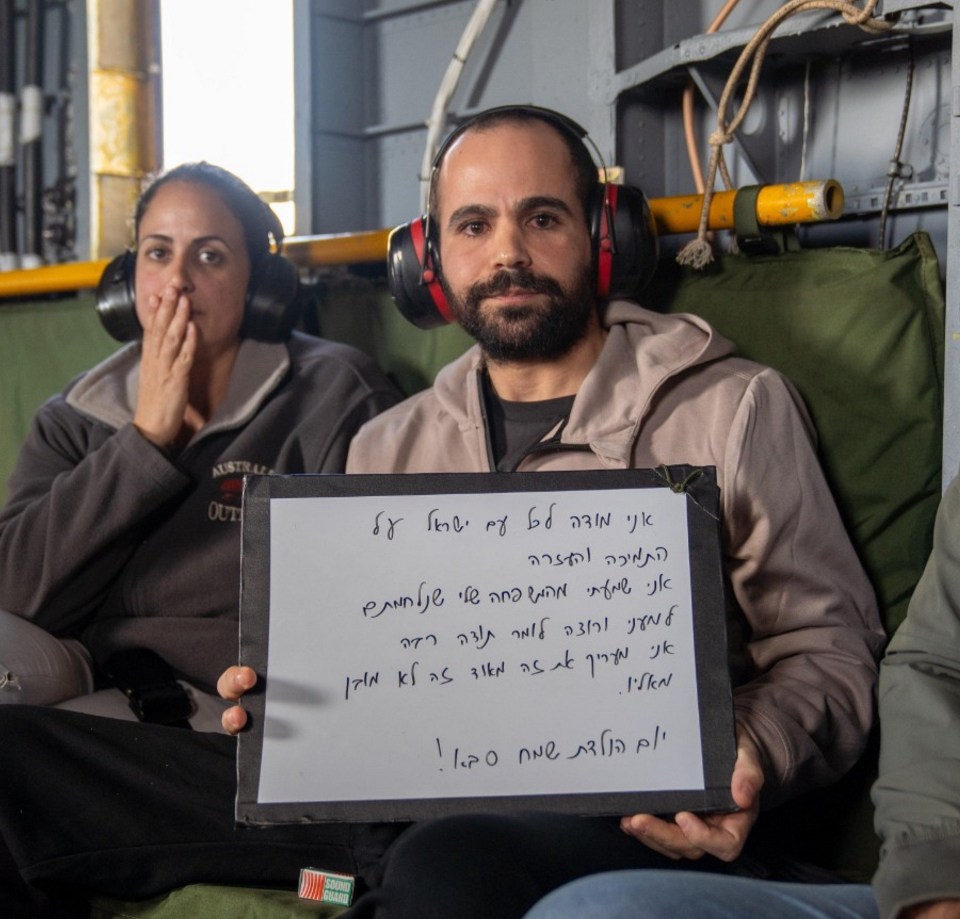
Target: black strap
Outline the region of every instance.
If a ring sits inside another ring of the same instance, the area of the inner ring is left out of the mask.
[[[189,695],[180,683],[176,681],[174,672],[170,665],[151,649],[135,648],[113,652],[102,665],[106,673],[115,684],[128,698],[130,707],[140,721],[190,729],[188,718],[193,712],[193,705]]]
[[[739,250],[747,255],[776,254],[781,251],[781,247],[771,233],[760,227],[756,214],[756,201],[762,186],[753,185],[739,188],[734,198],[734,230]]]

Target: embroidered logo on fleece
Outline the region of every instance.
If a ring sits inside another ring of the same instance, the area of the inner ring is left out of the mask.
[[[212,469],[212,478],[216,480],[217,497],[209,502],[207,514],[210,520],[224,522],[239,522],[241,518],[243,475],[263,475],[274,474],[275,470],[263,464],[240,460],[219,462]]]

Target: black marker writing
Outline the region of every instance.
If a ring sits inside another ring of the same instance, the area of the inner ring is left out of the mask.
[[[651,614],[646,614],[636,617],[632,617],[628,625],[627,634],[632,635],[636,630],[645,631],[648,626],[657,626],[661,624],[667,627],[671,626],[674,614],[678,607],[675,603],[669,609],[666,614],[661,613]]]
[[[395,519],[387,518],[387,527],[385,535],[389,541],[394,538],[396,525],[402,522],[403,518],[399,518]],[[381,531],[381,520],[385,512],[379,512],[376,516],[373,531],[374,536],[380,535]]]
[[[388,611],[411,609],[422,615],[432,606],[439,607],[444,604],[443,592],[441,588],[428,589],[426,582],[421,582],[415,595],[401,595],[397,597],[381,601],[372,600],[365,602],[362,608],[364,617],[376,619]]]
[[[546,517],[542,519],[539,515],[540,512],[536,506],[531,507],[528,511],[528,524],[527,529],[530,530],[543,526],[543,528],[548,530],[552,528],[552,522],[553,510],[556,505],[555,502],[550,504]]]
[[[570,524],[573,529],[577,529],[582,527],[588,529],[601,529],[610,526],[612,514],[608,513],[579,514],[570,516]]]
[[[543,600],[565,598],[567,597],[567,582],[560,585],[547,585],[537,588],[531,585],[527,589],[528,600],[535,605]]]
[[[408,637],[404,637],[400,639],[401,647],[417,649],[424,643],[429,643],[436,647],[438,641],[437,636],[433,634],[429,634],[424,636]]]
[[[534,621],[528,626],[512,630],[511,635],[517,639],[535,638],[541,640],[545,639],[545,624],[550,621],[550,617],[543,617],[538,622]]]
[[[637,743],[635,752],[639,753],[643,750],[648,749],[656,750],[660,741],[666,739],[666,731],[662,729],[659,725],[656,725],[654,734],[652,740],[647,738],[640,738]]]
[[[379,672],[370,673],[365,671],[363,676],[355,678],[350,676],[346,677],[345,696],[345,700],[349,699],[351,694],[362,688],[372,687],[379,683]]]
[[[518,751],[518,764],[522,765],[526,762],[532,762],[541,759],[545,759],[551,761],[558,759],[561,754],[554,739],[533,747],[521,747]]]
[[[628,578],[624,577],[617,581],[612,581],[608,577],[603,584],[587,587],[587,594],[590,598],[599,596],[606,600],[614,598],[617,594],[628,595],[633,592]]]
[[[431,532],[444,533],[452,531],[456,533],[463,532],[469,525],[469,520],[464,521],[455,513],[450,520],[442,520],[437,516],[439,513],[439,508],[434,508],[429,511],[427,517],[427,531]]]
[[[639,514],[627,514],[628,523],[630,527],[629,532],[632,536],[638,527],[645,527],[653,525],[653,521],[652,514],[642,512]]]
[[[608,566],[623,567],[630,565],[640,568],[644,568],[649,564],[657,562],[665,562],[668,557],[668,550],[662,546],[658,546],[646,551],[641,545],[636,551],[622,554],[612,554],[605,556],[605,561]]]
[[[663,591],[672,590],[672,580],[661,573],[657,575],[654,579],[647,584],[647,596],[652,596]]]
[[[500,537],[506,536],[508,515],[504,515],[502,518],[491,520],[486,523],[486,531],[495,530]]]
[[[518,587],[514,587],[495,591],[490,591],[489,596],[490,602],[495,604],[514,603],[518,603],[522,601],[523,597],[523,591]]]
[[[466,645],[472,642],[478,650],[483,650],[496,636],[492,631],[482,624],[475,629],[471,629],[467,632],[459,633],[456,637],[461,645]]]
[[[609,627],[609,617],[606,616],[601,619],[592,619],[582,620],[576,623],[564,626],[564,634],[571,637],[584,637],[597,634],[608,631]]]
[[[483,754],[467,753],[459,747],[454,747],[451,759],[453,770],[469,770],[479,766],[495,767],[499,761],[499,756],[496,750],[492,749]],[[438,736],[435,740],[441,764],[444,760],[444,752],[441,740]],[[439,771],[443,771],[442,764]]]
[[[506,663],[502,660],[497,663],[487,662],[477,667],[470,667],[471,676],[476,680],[483,678],[497,678],[503,675],[506,671]]]
[[[651,653],[648,658],[652,660],[662,655],[674,655],[674,645],[668,641],[664,641],[651,646]]]
[[[590,671],[591,679],[595,677],[598,665],[606,665],[619,666],[621,662],[628,659],[629,655],[629,647],[625,648],[617,648],[610,652],[593,652],[585,654],[585,658],[590,666]]]
[[[598,738],[587,740],[579,744],[576,752],[566,758],[575,759],[581,756],[595,758],[608,758],[625,754],[627,747],[622,738],[615,736],[610,729],[604,729]]]
[[[474,605],[480,605],[480,594],[478,588],[469,585],[459,592],[459,597],[465,604]]]
[[[590,547],[586,547],[583,551],[577,550],[555,553],[544,553],[537,555],[529,555],[528,559],[531,565],[536,566],[544,565],[558,567],[562,566],[575,567],[585,563],[589,563],[592,559],[592,553]]]
[[[673,675],[672,671],[662,678],[651,672],[645,672],[639,677],[629,676],[627,682],[627,694],[661,690],[669,687],[672,681]]]

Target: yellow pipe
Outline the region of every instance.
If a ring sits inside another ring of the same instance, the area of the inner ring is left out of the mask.
[[[764,186],[759,190],[756,206],[758,223],[764,227],[831,220],[840,216],[843,206],[843,189],[835,180]],[[390,228],[356,233],[290,237],[284,241],[284,254],[299,267],[374,262],[384,260]],[[96,287],[108,259],[89,262],[68,263],[34,269],[0,272],[0,298],[20,297]],[[701,194],[650,199],[650,207],[660,235],[697,231],[703,199]],[[733,203],[737,191],[722,191],[714,194],[709,213],[709,230],[733,229]]]
[[[0,272],[0,298],[25,297],[50,293],[65,292],[96,287],[102,273],[110,259],[85,262],[66,263],[38,268]]]
[[[332,265],[379,261],[385,259],[390,228],[356,233],[313,236],[287,237],[283,243],[283,254],[299,267],[304,268],[321,265]]]
[[[777,226],[837,219],[842,213],[844,198],[843,190],[837,180],[826,180],[762,186],[758,193],[756,204],[757,221],[762,226]],[[699,224],[704,195],[695,195],[651,199],[650,206],[660,235],[696,232]],[[734,202],[737,190],[715,192],[712,198],[708,218],[708,230],[734,229]]]

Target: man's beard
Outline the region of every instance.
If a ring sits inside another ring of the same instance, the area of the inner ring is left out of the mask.
[[[592,270],[586,268],[578,276],[571,290],[567,291],[555,279],[535,274],[526,269],[502,269],[486,281],[473,284],[462,298],[456,296],[445,282],[441,282],[454,316],[471,337],[477,342],[487,357],[499,363],[532,359],[554,359],[566,355],[584,337],[597,309]],[[547,295],[546,305],[503,306],[485,313],[482,308],[483,299],[500,295],[512,290],[519,290]]]

